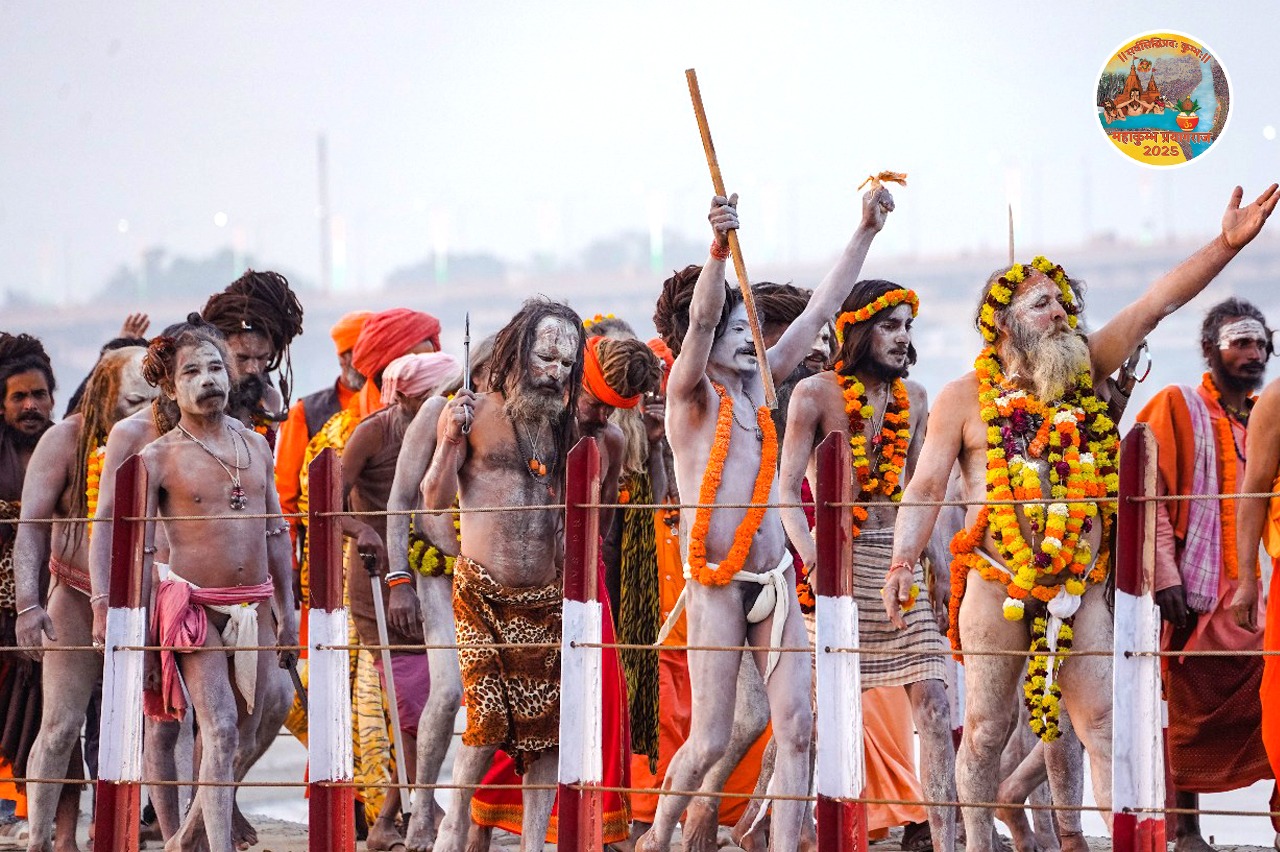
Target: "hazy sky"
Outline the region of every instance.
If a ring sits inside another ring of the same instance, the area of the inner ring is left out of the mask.
[[[888,168],[911,173],[896,215],[876,251],[930,253],[1003,244],[1005,199],[1016,202],[1021,245],[1060,245],[1106,229],[1132,236],[1212,232],[1233,184],[1253,194],[1280,175],[1280,141],[1264,138],[1264,127],[1280,125],[1273,3],[789,3],[609,3],[437,2],[428,3],[0,3],[0,289],[19,286],[45,298],[79,301],[149,245],[201,256],[228,244],[315,281],[318,276],[316,139],[327,134],[340,276],[348,289],[377,288],[391,269],[422,259],[435,245],[461,251],[487,250],[519,263],[539,252],[570,261],[590,240],[624,230],[702,233],[709,182],[685,87],[684,68],[696,66],[726,178],[741,194],[744,254],[761,261],[823,258],[837,251],[856,222],[856,186],[867,173]],[[1179,170],[1146,170],[1109,148],[1092,116],[1096,76],[1109,54],[1130,36],[1153,29],[1184,31],[1205,41],[1225,65],[1233,85],[1230,127],[1212,151]]]

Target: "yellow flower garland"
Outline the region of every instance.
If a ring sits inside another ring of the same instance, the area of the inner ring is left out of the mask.
[[[442,554],[440,550],[414,529],[411,521],[409,534],[408,561],[411,568],[420,575],[428,577],[453,575],[456,557]],[[456,533],[460,532],[460,515],[455,512],[453,524]]]
[[[990,289],[979,313],[979,328],[987,343],[994,343],[997,335],[995,316],[997,312],[1010,304],[1017,286],[1025,280],[1027,272],[1025,265],[1014,263],[1004,275],[1000,276]],[[1077,327],[1079,310],[1068,278],[1062,267],[1053,263],[1043,256],[1036,256],[1029,266],[1050,278],[1060,288],[1061,302],[1068,315],[1069,326],[1073,329]]]
[[[101,479],[105,462],[106,447],[104,442],[89,454],[86,467],[86,514],[90,518],[95,516],[99,498]],[[86,536],[91,537],[93,524],[89,522],[86,527]]]

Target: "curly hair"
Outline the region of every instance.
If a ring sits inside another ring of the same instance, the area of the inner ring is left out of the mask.
[[[16,335],[0,331],[0,391],[7,391],[7,382],[12,376],[34,370],[38,370],[44,374],[50,394],[56,390],[56,384],[50,359],[40,340],[34,336],[22,333]]]
[[[507,395],[517,386],[527,374],[538,325],[546,318],[560,319],[576,329],[577,339],[576,360],[568,378],[569,399],[564,411],[553,425],[555,456],[551,473],[551,482],[563,482],[565,460],[575,435],[577,402],[581,389],[584,366],[583,355],[586,339],[581,318],[568,305],[540,296],[526,300],[519,311],[496,335],[489,364],[489,390]]]
[[[675,355],[679,356],[681,345],[689,327],[689,310],[695,286],[703,268],[698,265],[689,265],[664,281],[661,293],[656,304],[653,322],[658,334]],[[741,292],[736,288],[732,288],[725,282],[726,297],[714,336],[719,337],[727,326],[729,317],[735,307],[742,302]]]
[[[226,336],[249,331],[258,332],[267,338],[273,350],[266,368],[267,373],[281,368],[280,387],[286,410],[289,405],[293,372],[289,347],[292,340],[303,332],[303,308],[285,277],[277,272],[248,270],[221,292],[210,297],[201,312],[202,317]]]
[[[833,360],[842,362],[841,374],[850,375],[861,367],[870,353],[875,317],[867,321],[851,324],[844,330],[844,337]],[[881,279],[865,279],[856,283],[842,304],[841,313],[856,311],[870,304],[885,293],[902,288],[899,284]],[[907,366],[915,365],[917,358],[917,352],[913,343],[908,346]]]
[[[797,287],[789,283],[759,282],[751,286],[760,320],[763,325],[788,325],[795,321],[804,310],[812,296],[812,290]]]
[[[225,339],[217,328],[206,322],[197,314],[188,314],[187,322],[166,328],[164,333],[152,339],[143,360],[143,375],[149,384],[158,387],[165,393],[174,392],[177,355],[182,349],[207,343],[215,347],[226,363],[231,362]]]
[[[662,364],[645,343],[634,339],[617,339],[605,337],[598,341],[596,353],[606,384],[622,397],[632,397],[656,390],[660,383],[662,375]]]

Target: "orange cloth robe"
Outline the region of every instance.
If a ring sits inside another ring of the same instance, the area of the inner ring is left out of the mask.
[[[1262,738],[1273,774],[1280,779],[1280,656],[1263,657],[1263,674],[1260,690],[1262,710]],[[1272,570],[1267,603],[1264,636],[1264,647],[1267,651],[1280,652],[1280,497],[1271,501],[1263,539],[1268,553],[1272,558]],[[1272,487],[1273,492],[1280,490],[1280,475]]]
[[[912,710],[905,686],[869,688],[862,693],[866,779],[865,798],[923,801],[924,797],[914,761],[914,727]],[[927,820],[927,814],[922,805],[887,805],[867,804],[868,830],[874,832]]]

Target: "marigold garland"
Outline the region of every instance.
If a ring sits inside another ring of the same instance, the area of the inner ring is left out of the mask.
[[[439,549],[414,528],[411,520],[410,525],[408,552],[408,561],[412,570],[425,577],[453,576],[456,557],[442,554]],[[460,533],[460,515],[455,512],[453,524],[456,533]],[[458,507],[455,501],[454,508]]]
[[[1017,286],[1025,280],[1027,270],[1025,265],[1014,263],[991,287],[979,312],[979,328],[986,343],[993,343],[997,336],[995,321],[996,313],[1010,304]],[[1036,256],[1029,266],[1034,270],[1040,272],[1057,284],[1060,290],[1060,300],[1067,315],[1069,326],[1073,329],[1077,328],[1079,310],[1069,279],[1061,266],[1053,263],[1043,256]]]
[[[1087,539],[1096,517],[1101,516],[1103,542],[1107,541],[1115,508],[1110,502],[1099,507],[1097,500],[1117,494],[1116,456],[1119,437],[1102,401],[1094,395],[1089,367],[1079,373],[1073,388],[1062,401],[1048,405],[1008,383],[992,347],[987,346],[974,363],[979,382],[979,408],[987,429],[987,492],[990,503],[981,509],[974,525],[953,537],[951,624],[948,632],[954,649],[960,650],[958,614],[970,570],[1006,588],[1003,616],[1012,621],[1023,620],[1028,596],[1047,604],[1061,593],[1080,599],[1089,585],[1103,582],[1108,572],[1108,554],[1105,549],[1095,558]],[[1063,619],[1052,644],[1046,634],[1048,622],[1043,618],[1033,619],[1031,653],[1046,653],[1056,646],[1051,672],[1047,656],[1033,656],[1023,691],[1032,714],[1032,728],[1042,739],[1051,740],[1059,736],[1058,713],[1060,694],[1054,678],[1071,645],[1071,617]],[[1044,535],[1037,549],[1023,535],[1014,501],[1038,501],[1044,497],[1041,474],[1030,461],[1034,457],[1046,461],[1051,502],[1047,505],[1026,505],[1024,514],[1034,535]],[[988,530],[1008,569],[1008,573],[991,564],[976,551]]]
[[[93,518],[96,514],[100,491],[100,484],[105,462],[106,447],[104,443],[96,447],[89,455],[86,467],[86,513],[89,518]],[[91,537],[93,525],[91,521],[86,526],[87,536]]]
[[[1220,507],[1221,525],[1221,548],[1223,563],[1227,577],[1233,580],[1238,579],[1238,553],[1236,539],[1236,500],[1229,496],[1237,493],[1237,447],[1231,422],[1232,418],[1221,401],[1221,395],[1210,373],[1205,372],[1202,379],[1202,385],[1210,396],[1223,410],[1223,417],[1215,419],[1217,454],[1222,464],[1223,475],[1220,492],[1223,496]],[[1257,398],[1250,394],[1248,405]]]
[[[733,544],[723,560],[713,570],[707,565],[706,540],[709,531],[712,508],[722,479],[733,428],[732,399],[722,385],[712,382],[720,401],[714,440],[699,492],[699,503],[689,541],[689,565],[691,578],[704,585],[725,586],[744,565],[755,535],[767,510],[766,506],[776,471],[777,449],[776,432],[768,407],[757,408],[757,423],[764,436],[759,471],[755,482],[751,502],[756,506],[747,510],[735,533]]]
[[[913,318],[918,314],[919,300],[917,295],[914,291],[904,288],[899,288],[887,292],[858,310],[844,312],[838,316],[835,324],[837,340],[842,343],[847,326],[865,321],[886,308],[894,307],[905,302],[911,306]]]

